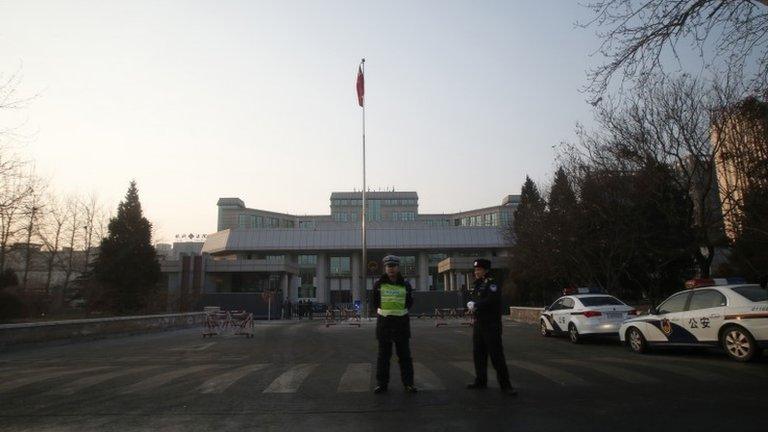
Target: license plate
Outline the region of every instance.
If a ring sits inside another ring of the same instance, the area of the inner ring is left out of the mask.
[[[622,318],[624,314],[619,312],[611,312],[607,313],[607,318],[612,319],[617,319]]]

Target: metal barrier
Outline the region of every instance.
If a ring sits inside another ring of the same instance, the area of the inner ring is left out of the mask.
[[[341,317],[342,321],[345,321],[348,325],[353,326],[361,327],[361,318],[358,310],[354,309],[348,309],[346,308],[341,310]]]
[[[243,335],[249,338],[254,338],[254,325],[253,314],[242,310],[223,311],[216,307],[206,307],[204,311],[206,313],[206,317],[202,334],[202,338],[226,334],[231,330],[233,335]]]
[[[326,311],[325,318],[325,324],[326,328],[332,325],[337,325],[338,321],[336,317],[336,313],[340,312],[339,311],[338,309],[329,309]]]
[[[474,315],[472,311],[464,308],[436,308],[434,312],[435,326],[437,327],[449,325],[449,320],[460,320],[459,325],[466,326],[474,326]]]

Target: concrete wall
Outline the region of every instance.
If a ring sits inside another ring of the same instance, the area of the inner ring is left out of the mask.
[[[62,340],[94,339],[106,337],[110,335],[140,333],[159,331],[196,326],[202,326],[204,319],[204,313],[200,312],[174,314],[101,318],[32,323],[6,324],[0,325],[0,348],[18,344]]]
[[[508,318],[513,321],[534,324],[538,323],[539,316],[543,309],[544,308],[538,307],[520,307],[510,306],[510,313]]]

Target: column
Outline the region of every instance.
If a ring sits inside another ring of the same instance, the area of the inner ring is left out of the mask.
[[[282,292],[282,297],[279,301],[283,301],[288,298],[289,298],[289,274],[285,272],[281,274],[280,285]]]
[[[357,252],[353,252],[351,255],[350,266],[351,264],[351,282],[352,298],[353,302],[358,300],[362,300],[362,294],[361,265],[361,253]]]
[[[317,288],[317,298],[319,303],[329,303],[330,299],[330,294],[328,291],[327,277],[328,267],[327,255],[323,253],[319,253],[317,256],[315,284]]]
[[[444,291],[449,291],[448,280],[448,272],[445,272],[442,274],[443,278],[443,283]]]
[[[419,253],[417,257],[417,266],[419,279],[418,282],[419,287],[418,290],[423,291],[429,291],[429,278],[428,261],[426,253]]]

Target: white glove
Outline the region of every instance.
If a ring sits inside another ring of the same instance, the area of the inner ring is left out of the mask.
[[[475,303],[474,301],[469,301],[467,304],[467,308],[474,311]]]

